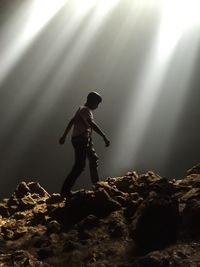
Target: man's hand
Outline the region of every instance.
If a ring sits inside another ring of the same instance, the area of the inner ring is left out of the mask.
[[[101,136],[103,137],[106,147],[108,147],[110,145],[110,141],[109,140],[105,135],[98,125],[93,121],[95,120],[90,120],[89,122],[91,126],[92,129]]]
[[[110,146],[110,140],[105,136],[103,137],[105,144],[106,147]]]
[[[61,145],[65,143],[65,136],[62,136],[59,140],[59,144],[61,144]]]

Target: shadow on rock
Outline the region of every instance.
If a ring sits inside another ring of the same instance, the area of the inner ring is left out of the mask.
[[[66,203],[65,207],[58,209],[57,209],[50,214],[50,217],[55,219],[65,226],[67,228],[72,226],[88,216],[88,215],[92,214],[99,218],[102,218],[114,211],[121,208],[121,206],[117,201],[113,200],[105,190],[101,188],[99,188],[95,191],[88,191],[82,190],[77,193],[68,201],[66,201]]]
[[[133,218],[132,227],[133,239],[136,241],[137,251],[138,254],[144,254],[154,250],[162,249],[171,244],[176,242],[178,234],[178,230],[180,219],[178,208],[178,203],[168,197],[160,196],[156,195],[148,198],[141,204]]]

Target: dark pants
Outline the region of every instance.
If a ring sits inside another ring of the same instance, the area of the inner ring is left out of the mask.
[[[88,158],[89,162],[90,174],[92,183],[95,184],[99,179],[97,168],[98,168],[98,157],[96,153],[93,145],[92,140],[84,137],[73,137],[72,140],[72,144],[74,148],[75,156],[75,162],[73,167],[71,171],[65,180],[61,190],[61,196],[66,196],[70,191],[77,179],[83,171],[85,168],[86,162],[86,158]]]

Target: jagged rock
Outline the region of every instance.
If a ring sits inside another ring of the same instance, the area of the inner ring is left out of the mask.
[[[136,211],[137,211],[137,209],[142,202],[143,200],[143,198],[138,198],[138,200],[133,200],[129,199],[129,201],[128,201],[125,209],[124,210],[124,215],[126,219],[131,219]]]
[[[119,177],[111,179],[107,179],[108,184],[113,187],[114,185],[117,189],[117,190],[121,191],[125,193],[130,193],[139,192],[140,194],[147,191],[150,184],[154,184],[159,181],[168,180],[163,178],[151,171],[150,171],[145,174],[140,175],[140,176],[135,172],[129,173],[125,176],[123,177]]]
[[[141,199],[141,197],[139,193],[135,192],[136,193],[130,193],[128,199],[129,200],[136,201],[140,199]]]
[[[41,187],[39,183],[35,182],[28,182],[28,186],[29,188],[31,193],[34,194],[34,193],[39,195],[40,197],[49,198],[50,196],[48,192],[43,188]]]
[[[68,240],[64,245],[63,250],[63,252],[67,252],[72,251],[78,249],[80,249],[80,244],[76,242],[70,241],[72,240]]]
[[[139,174],[135,171],[130,171],[126,173],[127,178],[129,175],[129,177],[133,177],[137,180],[139,178]]]
[[[162,180],[160,179],[164,179],[157,174],[152,171],[147,172],[146,174],[142,174],[139,178],[140,179],[138,179],[140,183],[146,183],[148,184],[156,182]]]
[[[19,202],[14,193],[8,200],[7,205],[9,209],[11,206],[18,206],[19,204]]]
[[[84,265],[90,267],[102,266],[107,267],[183,267],[187,266],[198,267],[200,259],[200,232],[199,228],[200,222],[200,176],[198,166],[187,172],[188,176],[178,180],[163,178],[153,172],[149,172],[140,175],[135,172],[130,172],[122,177],[109,178],[105,181],[98,182],[91,190],[77,190],[70,199],[61,198],[59,194],[54,193],[50,195],[37,182],[21,182],[11,197],[0,202],[0,266],[65,266],[76,267]]]
[[[162,196],[157,195],[156,197],[146,199],[139,207],[136,213],[133,218],[132,228],[133,232],[133,238],[136,242],[138,253],[146,253],[157,249],[161,249],[173,243],[177,240],[178,230],[180,219],[178,207],[178,203],[172,200],[168,197]]]
[[[91,214],[89,215],[79,223],[78,224],[78,228],[81,229],[90,229],[94,227],[98,226],[98,225],[100,222],[99,218],[98,218],[95,216]]]
[[[183,186],[191,187],[189,188],[196,187],[196,188],[200,187],[200,175],[198,174],[192,174],[188,176],[187,176],[182,179],[175,182],[175,184]]]
[[[30,194],[27,195],[22,198],[18,200],[20,201],[19,202],[17,210],[20,211],[29,210],[27,209],[32,209],[36,204],[35,200],[32,198]]]
[[[45,212],[43,211],[39,211],[37,212],[33,212],[33,216],[30,220],[30,224],[31,226],[35,226],[39,224],[46,224],[47,221],[45,216]]]
[[[55,221],[50,221],[48,225],[47,226],[47,233],[49,234],[53,233],[57,233],[61,232],[62,227],[61,226],[58,222],[54,220]]]
[[[196,174],[200,174],[200,163],[194,166],[190,169],[187,171],[187,175]]]
[[[99,217],[103,217],[107,215],[107,214],[120,208],[121,208],[121,206],[118,202],[111,198],[107,192],[103,189],[100,189],[95,191],[95,195],[93,205],[93,212],[90,213],[97,215],[95,216]]]
[[[186,204],[184,210],[183,208],[182,217],[181,236],[184,238],[196,240],[200,240],[200,226],[199,228],[200,222],[200,200],[198,199],[190,199]]]
[[[18,239],[25,235],[27,232],[27,227],[19,227],[16,229],[14,229],[14,234],[11,239],[14,240]]]
[[[136,181],[137,181],[138,177],[132,176],[126,176],[122,177],[119,177],[111,179],[107,178],[109,179],[106,180],[111,187],[114,186],[118,189],[117,190],[127,193],[129,193],[133,192],[133,188]]]
[[[146,266],[149,267],[153,266],[170,267],[186,267],[188,266],[193,267],[198,267],[199,265],[199,244],[195,243],[183,244],[185,243],[179,243],[181,244],[176,244],[169,247],[164,250],[151,252],[146,255],[142,257],[141,257],[134,262],[133,261],[132,266],[137,267],[142,267]]]
[[[94,187],[94,191],[104,189],[113,200],[117,201],[120,205],[125,206],[126,206],[126,201],[127,193],[125,193],[117,189],[115,185],[111,186],[109,184],[107,181],[99,181]]]
[[[40,186],[40,184],[36,182],[28,182],[22,181],[18,186],[13,195],[17,200],[25,198],[29,195],[35,202],[37,201],[41,201],[41,198],[48,198],[49,196],[48,192]],[[11,199],[10,200],[11,202]]]
[[[3,217],[9,217],[10,214],[9,213],[8,207],[7,207],[6,203],[0,203],[0,215]]]
[[[26,182],[22,181],[18,186],[14,193],[8,200],[7,204],[9,213],[12,214],[19,211],[23,211],[34,208],[36,204],[43,203],[45,202],[40,198],[49,198],[49,195],[46,190],[43,189],[39,184],[40,183],[32,182]]]
[[[40,199],[38,200],[37,198],[37,204],[42,204],[46,203],[45,199]]]
[[[118,196],[117,195],[114,199],[122,206],[125,207],[127,205],[127,201],[126,197]]]
[[[81,230],[78,231],[78,238],[81,240],[86,240],[92,238],[92,236],[89,232],[89,231],[81,229]]]
[[[108,182],[106,181],[99,181],[94,187],[94,191],[97,190],[99,190],[101,188],[105,190],[109,195],[109,196],[115,200],[119,197],[123,198],[123,199],[127,196],[126,193],[123,192],[117,189],[116,186],[110,186]]]
[[[44,247],[46,244],[47,246],[46,241],[46,240],[43,236],[36,234],[36,235],[32,237],[32,241],[33,247],[38,248]]]
[[[100,218],[104,217],[110,213],[111,212],[116,210],[120,208],[121,206],[119,203],[112,199],[104,189],[100,188],[95,191],[84,191],[84,190],[77,193],[64,208],[61,208],[54,211],[50,214],[51,218],[57,220],[63,224],[67,227],[69,227],[74,224],[79,222],[83,219],[87,217],[88,215],[92,214]]]
[[[135,265],[135,266],[140,267],[169,267],[170,265],[169,259],[161,253],[159,251],[155,251],[148,254],[144,257],[139,259]]]
[[[198,200],[200,197],[200,188],[193,188],[191,189],[180,197],[180,200],[183,202],[187,202],[189,200],[197,198]]]
[[[2,232],[4,236],[4,239],[7,240],[12,240],[14,237],[14,232],[12,230],[2,227]]]
[[[22,181],[18,186],[16,190],[15,191],[16,198],[22,198],[28,194],[30,192],[29,187],[28,187],[26,182],[24,181]]]
[[[149,196],[150,192],[156,192],[157,194],[164,195],[172,195],[176,193],[178,189],[167,179],[165,178],[156,179],[156,180],[152,182],[145,182],[144,180],[142,183],[140,179],[140,182],[136,185],[134,187],[134,191],[138,193],[144,199],[145,199]],[[148,179],[147,177],[146,179]]]
[[[50,265],[40,262],[29,253],[27,251],[21,250],[17,250],[19,251],[14,252],[11,257],[13,266],[27,266],[34,267],[36,266],[47,267]]]
[[[63,201],[63,199],[60,195],[60,194],[53,193],[46,201],[46,204],[50,204],[48,205],[53,204],[59,203]]]
[[[54,254],[52,248],[48,247],[44,247],[46,248],[42,248],[38,250],[38,260],[40,260],[40,261],[45,259],[49,257],[52,257]]]
[[[111,238],[119,238],[125,235],[126,228],[123,222],[113,221],[112,220],[109,224],[108,228],[109,232]]]
[[[25,213],[21,212],[18,212],[14,213],[15,214],[11,217],[14,218],[16,220],[21,220],[26,219],[26,215],[27,216]]]

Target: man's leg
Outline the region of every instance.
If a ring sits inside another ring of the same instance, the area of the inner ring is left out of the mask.
[[[65,197],[65,196],[69,194],[71,189],[73,186],[76,180],[80,175],[85,168],[85,164],[87,152],[87,147],[85,143],[73,143],[73,145],[75,153],[75,162],[73,167],[71,171],[65,180],[61,190],[61,196]]]
[[[96,153],[92,142],[91,141],[87,149],[87,155],[89,162],[90,174],[92,183],[94,184],[99,181],[98,168],[98,159],[99,159],[97,154]]]

